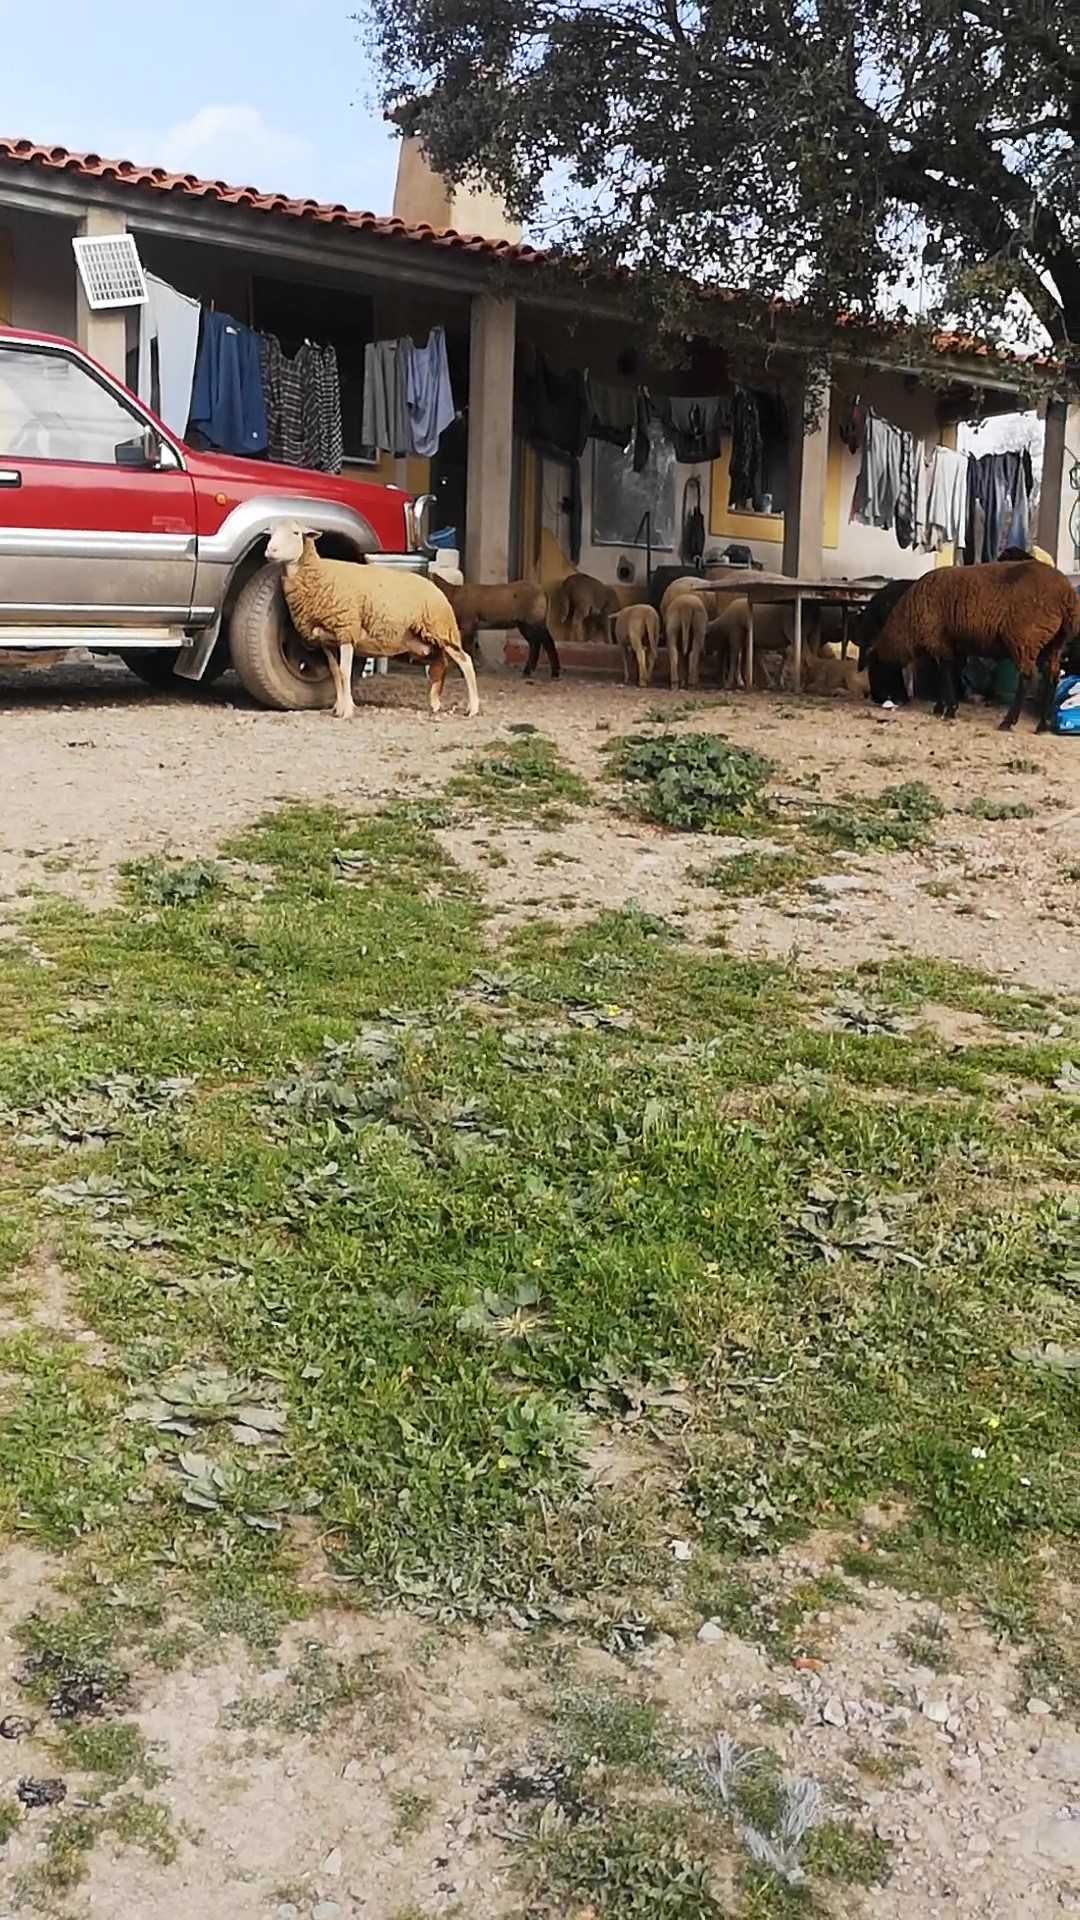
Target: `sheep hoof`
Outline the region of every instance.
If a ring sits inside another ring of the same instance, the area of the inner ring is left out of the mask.
[[[1011,715],[1007,715],[999,724],[998,731],[1011,731],[1016,724],[1014,719]]]

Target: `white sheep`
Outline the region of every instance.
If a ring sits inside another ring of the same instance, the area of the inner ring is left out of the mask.
[[[354,652],[373,658],[408,654],[426,661],[432,713],[439,713],[448,660],[453,658],[466,680],[470,718],[480,711],[473,663],[465,652],[452,607],[439,588],[420,575],[394,568],[321,558],[315,550],[314,537],[294,521],[282,521],[273,529],[266,551],[267,560],[282,565],[282,587],[292,621],[304,642],[321,647],[326,654],[336,691],[335,716],[347,719],[355,712],[351,683]]]
[[[642,602],[622,610],[613,618],[611,625],[614,642],[621,647],[623,656],[624,684],[631,684],[632,672],[636,672],[636,684],[646,688],[650,683],[659,648],[660,617],[655,608]]]

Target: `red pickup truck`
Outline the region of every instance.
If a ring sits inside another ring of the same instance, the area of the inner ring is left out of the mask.
[[[380,563],[425,570],[422,522],[426,506],[394,487],[191,449],[171,434],[135,396],[69,341],[0,326],[0,651],[87,648],[118,655],[148,683],[209,680],[232,665],[250,694],[276,709],[321,707],[333,698],[325,659],[303,645],[288,619],[275,568],[264,565],[265,540],[274,521],[288,516],[322,532],[321,553],[354,560],[378,553]]]

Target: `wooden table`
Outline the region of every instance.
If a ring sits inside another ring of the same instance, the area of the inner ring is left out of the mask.
[[[855,582],[841,579],[829,580],[773,577],[767,580],[745,582],[738,590],[746,595],[749,612],[747,640],[746,683],[748,691],[753,689],[754,650],[754,610],[756,604],[773,603],[792,604],[794,608],[794,637],[793,641],[794,691],[801,690],[802,666],[802,612],[804,604],[835,605],[844,610],[844,636],[846,641],[848,613],[852,607],[861,608],[880,589],[880,583]]]

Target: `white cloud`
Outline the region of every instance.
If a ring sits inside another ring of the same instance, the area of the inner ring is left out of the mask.
[[[154,143],[154,162],[176,172],[188,172],[238,185],[252,185],[266,191],[284,191],[297,196],[311,191],[310,180],[315,170],[315,149],[309,140],[268,124],[259,108],[250,104],[205,105],[188,118],[167,129]]]

